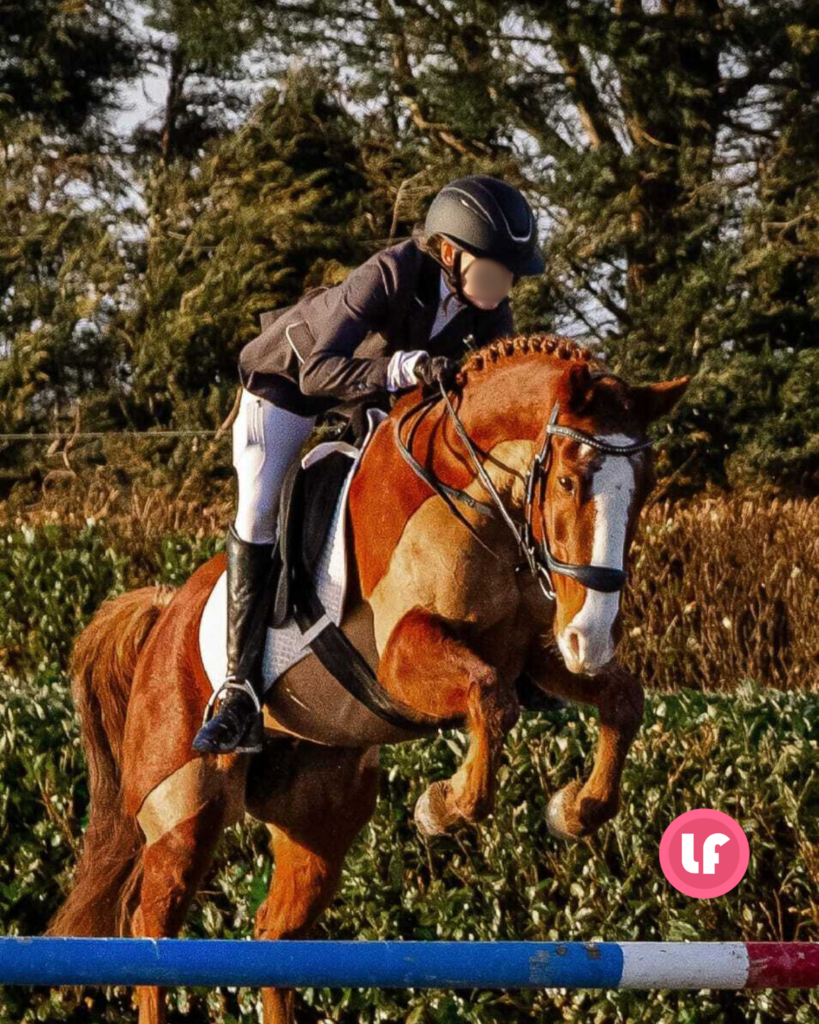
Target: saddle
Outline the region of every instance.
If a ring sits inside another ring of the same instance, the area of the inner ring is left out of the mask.
[[[307,467],[303,467],[301,456],[297,455],[286,472],[281,487],[277,518],[278,535],[273,553],[273,611],[269,621],[272,628],[280,628],[294,614],[293,597],[295,581],[305,576],[314,579],[322,546],[327,536],[345,480],[351,468],[349,455],[341,451],[330,453]],[[361,402],[356,408],[338,407],[338,423],[332,433],[332,441],[359,449],[363,446],[368,430],[365,406]]]
[[[332,452],[305,469],[297,456],[286,472],[281,489],[278,516],[278,537],[273,556],[277,577],[273,590],[273,610],[270,622],[273,628],[280,628],[296,611],[294,600],[298,584],[303,587],[315,577],[322,546],[327,535],[344,482],[351,468],[349,456],[342,452]]]

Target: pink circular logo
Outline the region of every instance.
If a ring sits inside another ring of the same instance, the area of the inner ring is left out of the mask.
[[[740,826],[730,815],[717,810],[705,808],[691,810],[680,815],[666,828],[661,840],[659,854],[661,868],[667,880],[678,890],[689,896],[700,898],[716,897],[733,889],[743,877],[747,869],[750,855],[748,839]]]

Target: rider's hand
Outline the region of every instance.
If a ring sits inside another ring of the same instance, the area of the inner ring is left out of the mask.
[[[429,387],[441,382],[447,389],[451,387],[460,369],[459,362],[446,356],[437,355],[421,360],[415,367],[414,372],[417,380],[422,384]]]

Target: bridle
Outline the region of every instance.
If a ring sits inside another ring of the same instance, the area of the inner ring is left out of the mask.
[[[515,565],[516,570],[528,567],[548,600],[556,599],[552,573],[569,576],[588,588],[603,592],[613,592],[622,589],[626,580],[626,571],[612,567],[569,563],[558,560],[551,553],[548,542],[542,500],[539,504],[541,535],[539,550],[535,542],[532,521],[535,505],[535,492],[544,495],[551,461],[551,437],[555,434],[564,435],[608,454],[626,456],[650,447],[654,443],[651,439],[627,445],[616,445],[590,434],[556,422],[559,414],[559,401],[555,401],[546,427],[543,444],[528,469],[525,480],[524,523],[519,525],[510,515],[469,438],[443,384],[439,382],[440,393],[425,397],[400,416],[396,429],[397,444],[401,454],[418,476],[426,482],[485,549],[498,559],[499,555],[487,545],[454,502],[460,502],[482,515],[496,518],[499,514],[514,536],[523,560]],[[425,416],[442,396],[451,420],[469,455],[481,482],[492,498],[492,504],[479,501],[464,490],[444,484],[416,460],[411,450],[416,430]],[[601,370],[590,373],[590,380],[609,377],[625,382],[613,372]],[[410,429],[406,442],[402,438],[402,430],[408,419],[423,410]]]

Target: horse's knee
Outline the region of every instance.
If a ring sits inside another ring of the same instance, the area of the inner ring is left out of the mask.
[[[514,685],[505,685],[499,677],[498,672],[490,666],[484,666],[470,675],[470,698],[476,704],[482,717],[496,724],[503,733],[508,732],[516,723],[520,717],[521,707]]]
[[[643,686],[633,676],[619,672],[617,677],[604,691],[599,702],[601,721],[623,730],[636,732],[643,722],[645,709],[645,696]]]

